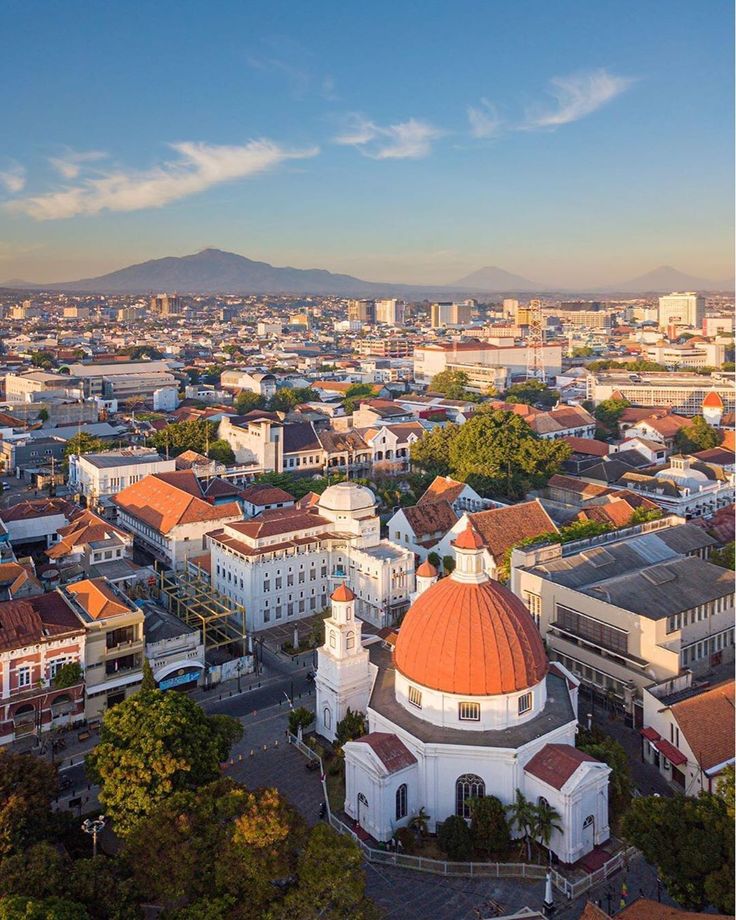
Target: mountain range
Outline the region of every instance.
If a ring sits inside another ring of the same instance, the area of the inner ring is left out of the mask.
[[[154,291],[176,291],[180,293],[287,294],[329,294],[345,296],[394,296],[434,297],[462,294],[562,293],[565,289],[536,282],[494,266],[487,266],[446,285],[414,285],[366,281],[349,275],[332,273],[323,269],[299,269],[291,267],[277,267],[230,252],[210,248],[191,255],[156,259],[129,266],[101,276],[68,282],[38,284],[14,279],[0,284],[4,288],[55,290],[72,292],[142,294]],[[586,293],[653,293],[680,290],[728,290],[733,288],[733,282],[717,283],[685,274],[669,266],[662,266],[634,279],[586,289]]]

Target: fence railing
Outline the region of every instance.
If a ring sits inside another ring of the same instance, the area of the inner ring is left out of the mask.
[[[547,866],[522,863],[475,862],[455,862],[439,860],[371,847],[332,812],[327,794],[326,777],[321,757],[299,738],[289,734],[289,742],[309,758],[319,762],[321,780],[328,822],[338,833],[351,837],[369,861],[376,864],[391,865],[446,876],[483,877],[511,877],[531,879],[545,879],[548,870]],[[575,881],[571,880],[555,869],[550,870],[552,883],[567,899],[573,900],[623,867],[635,852],[635,848],[628,848],[617,853],[600,868]]]

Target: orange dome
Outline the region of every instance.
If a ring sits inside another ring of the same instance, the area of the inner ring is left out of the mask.
[[[339,602],[349,602],[355,599],[355,595],[351,589],[346,584],[342,583],[335,589],[331,595],[331,600]]]
[[[724,404],[722,399],[718,393],[714,391],[710,391],[705,397],[702,404],[703,408],[724,409]]]
[[[437,576],[438,573],[436,568],[430,562],[425,560],[418,568],[416,571],[416,576],[430,578]]]
[[[433,585],[420,596],[407,613],[399,631],[394,653],[394,665],[408,680],[423,686],[449,693],[482,696],[512,693],[534,686],[542,680],[548,670],[548,662],[540,635],[531,617],[521,601],[504,586],[490,579],[479,584],[463,583],[449,577]]]

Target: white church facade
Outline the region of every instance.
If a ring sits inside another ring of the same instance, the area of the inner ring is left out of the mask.
[[[537,627],[521,601],[485,573],[482,541],[471,525],[455,540],[456,567],[451,576],[438,581],[436,571],[426,562],[417,570],[417,594],[401,625],[393,648],[376,635],[363,640],[361,621],[356,618],[355,595],[346,583],[332,593],[332,612],[325,625],[325,644],[318,650],[317,689],[317,732],[331,741],[348,708],[367,713],[368,734],[344,745],[346,785],[345,812],[376,840],[387,841],[422,808],[430,817],[430,831],[452,814],[469,818],[471,799],[490,794],[509,805],[519,789],[532,803],[544,799],[559,812],[562,831],[554,830],[549,846],[563,863],[573,863],[608,839],[608,767],[576,748],[578,680],[557,663],[549,665]]]

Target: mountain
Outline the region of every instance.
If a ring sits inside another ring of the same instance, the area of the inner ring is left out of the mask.
[[[637,277],[626,281],[599,288],[598,291],[609,292],[634,293],[667,293],[675,291],[710,291],[727,290],[733,287],[733,283],[715,282],[686,274],[670,266],[661,266],[653,270]]]
[[[299,269],[288,267],[275,267],[267,263],[255,261],[236,254],[210,248],[185,257],[169,257],[143,262],[98,277],[82,279],[78,281],[42,285],[43,288],[78,292],[113,293],[145,293],[151,291],[177,291],[183,293],[285,293],[366,294],[387,292],[396,286],[379,284],[319,269]]]
[[[495,266],[487,266],[467,275],[453,283],[451,287],[486,293],[498,292],[533,291],[550,290],[538,283],[518,275],[510,273]]]

